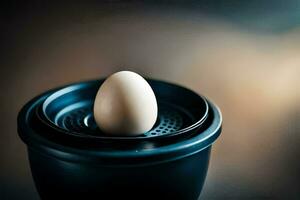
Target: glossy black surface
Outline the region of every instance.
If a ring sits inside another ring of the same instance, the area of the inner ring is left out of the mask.
[[[91,163],[89,164],[85,163],[69,162],[54,158],[50,159],[46,156],[29,149],[29,156],[33,177],[40,195],[42,199],[50,200],[57,199],[154,199],[195,200],[199,197],[206,175],[210,152],[210,147],[192,156],[186,158],[164,163],[141,166],[136,165],[128,166],[104,166]]]
[[[79,92],[76,96],[69,97],[57,104],[53,103],[59,95],[49,101],[50,97],[62,89],[56,89],[42,94],[31,101],[23,108],[18,117],[18,127],[19,135],[28,146],[29,158],[34,181],[42,199],[58,199],[62,198],[79,199],[133,199],[197,199],[200,194],[205,178],[208,165],[211,145],[220,134],[222,120],[220,112],[211,102],[206,103],[203,98],[185,88],[164,82],[149,81],[159,101],[166,103],[171,101],[173,105],[182,109],[194,118],[193,123],[179,130],[169,134],[168,137],[152,136],[135,137],[128,139],[103,135],[97,136],[84,132],[71,132],[55,123],[55,117],[51,119],[51,115],[57,116],[57,111],[66,107],[76,100],[82,103],[82,99],[90,100],[96,90],[91,90],[90,87],[98,88],[101,81],[94,81],[70,85],[63,88],[83,86],[88,86],[91,97]],[[49,116],[42,115],[47,112]],[[61,106],[61,108],[55,107],[55,105]],[[52,103],[52,107],[47,107]],[[202,105],[207,105],[207,112],[206,107]]]

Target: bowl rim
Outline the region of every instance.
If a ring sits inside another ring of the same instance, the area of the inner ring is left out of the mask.
[[[146,78],[147,82],[151,85],[152,84],[160,83],[167,84],[173,86],[178,87],[187,91],[198,97],[204,104],[205,110],[202,115],[200,119],[198,119],[193,123],[183,128],[168,134],[153,136],[149,136],[145,137],[141,136],[132,136],[128,137],[124,136],[87,136],[89,135],[83,136],[76,132],[69,132],[55,124],[50,118],[47,114],[46,110],[48,105],[61,96],[74,91],[83,89],[89,87],[94,83],[98,83],[102,84],[105,80],[105,78],[101,79],[82,82],[77,82],[67,86],[61,88],[56,90],[47,97],[43,102],[41,106],[41,110],[43,115],[46,119],[49,124],[48,124],[52,129],[56,130],[60,130],[65,132],[65,134],[74,135],[72,136],[79,137],[92,138],[104,140],[125,140],[123,141],[145,140],[158,139],[168,137],[177,136],[201,127],[205,122],[208,116],[209,110],[208,102],[205,97],[187,88],[177,84],[171,83],[164,81],[155,80],[155,79]]]
[[[28,148],[51,157],[53,156],[61,160],[75,162],[94,162],[105,163],[113,161],[118,164],[123,163],[128,160],[140,162],[149,162],[153,163],[169,161],[178,159],[192,155],[212,145],[212,144],[220,135],[222,128],[222,121],[223,121],[221,112],[218,106],[208,100],[209,109],[213,117],[209,126],[202,132],[190,138],[171,144],[154,148],[139,150],[129,149],[131,150],[120,150],[108,151],[96,149],[81,149],[63,145],[53,142],[37,133],[27,123],[36,107],[40,104],[52,93],[57,90],[75,84],[73,83],[47,91],[29,101],[21,110],[18,115],[17,124],[18,122],[18,133],[21,139],[27,144]],[[171,84],[179,86],[179,85],[171,83]],[[162,81],[168,83],[168,82]]]

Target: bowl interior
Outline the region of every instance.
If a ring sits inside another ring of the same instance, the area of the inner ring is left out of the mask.
[[[187,89],[177,85],[153,80],[147,80],[151,86],[157,98],[159,111],[157,121],[151,130],[138,136],[110,136],[105,134],[96,124],[93,115],[93,105],[96,94],[103,80],[75,84],[65,87],[54,92],[44,101],[40,110],[39,111],[39,115],[45,124],[49,124],[61,130],[70,135],[77,137],[83,137],[99,139],[137,140],[152,139],[156,139],[166,137],[173,137],[181,135],[188,132],[196,127],[199,128],[204,123],[208,116],[209,107],[205,99],[201,96]]]

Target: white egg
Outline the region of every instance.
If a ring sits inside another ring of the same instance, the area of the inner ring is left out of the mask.
[[[94,117],[97,124],[105,133],[113,135],[127,136],[132,136],[141,134],[150,130],[156,122],[158,109],[156,98],[152,89],[146,80],[141,76],[136,73],[128,71],[120,71],[108,77],[100,87],[97,93],[94,104]]]

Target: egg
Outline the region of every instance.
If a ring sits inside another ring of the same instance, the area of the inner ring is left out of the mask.
[[[107,134],[122,136],[134,136],[145,133],[151,129],[156,122],[158,110],[157,101],[154,93],[151,87],[145,79],[137,73],[129,71],[120,71],[109,76],[100,87],[96,95],[93,109],[94,113],[94,119],[101,130]]]

